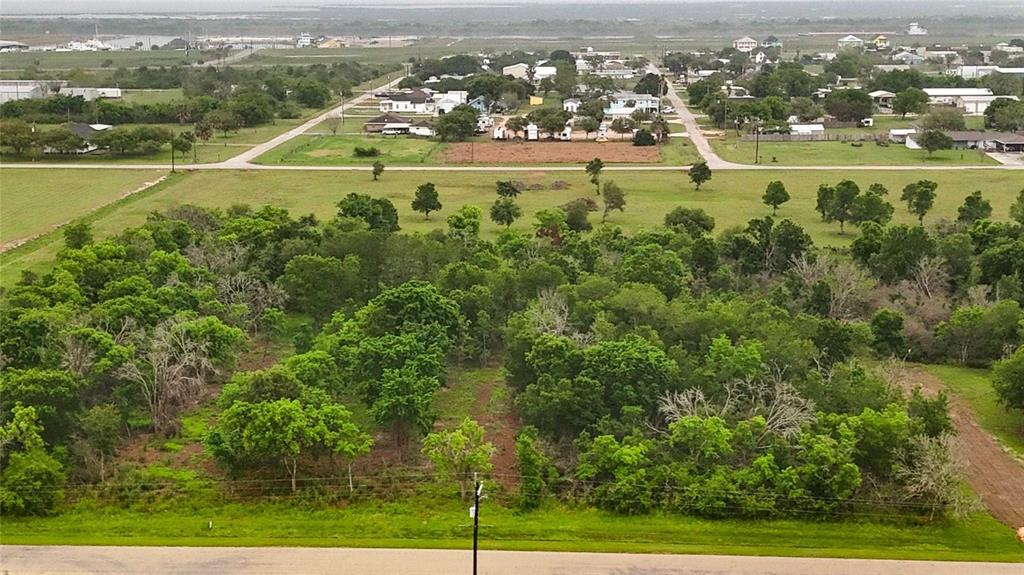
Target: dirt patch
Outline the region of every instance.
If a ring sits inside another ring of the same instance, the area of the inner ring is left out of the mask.
[[[658,146],[648,146],[636,147],[627,141],[599,143],[595,142],[555,142],[507,142],[455,143],[449,144],[443,153],[443,163],[508,164],[543,164],[566,163],[585,163],[599,156],[606,163],[657,163],[662,160]]]
[[[506,494],[514,493],[518,485],[518,470],[515,446],[515,438],[521,426],[521,422],[512,405],[510,396],[496,393],[498,389],[505,391],[505,387],[499,387],[498,382],[491,380],[482,386],[473,409],[473,418],[485,427],[485,440],[491,442],[496,449],[492,457],[494,479]]]
[[[1003,523],[1014,528],[1024,525],[1024,467],[1001,447],[999,443],[976,422],[968,404],[945,387],[939,379],[924,370],[916,369],[909,372],[912,382],[920,385],[926,396],[933,396],[945,389],[949,399],[950,415],[957,433],[955,444],[956,453],[965,465],[969,483],[973,490],[978,493],[994,517]]]

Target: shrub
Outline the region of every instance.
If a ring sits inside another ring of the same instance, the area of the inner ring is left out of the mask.
[[[378,157],[380,154],[380,150],[376,147],[371,146],[369,147],[356,146],[354,149],[354,157]]]

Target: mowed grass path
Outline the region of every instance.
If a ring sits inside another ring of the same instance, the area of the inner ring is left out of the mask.
[[[295,138],[273,149],[254,161],[260,164],[317,165],[372,165],[376,160],[388,165],[435,163],[436,152],[440,151],[446,145],[438,141],[406,136],[319,135],[308,136],[304,135]],[[373,157],[357,157],[354,151],[356,147],[369,148],[377,148],[380,155]]]
[[[493,238],[500,229],[487,216],[495,197],[494,182],[505,179],[544,184],[547,190],[523,192],[517,199],[525,215],[512,228],[529,231],[533,223],[533,214],[542,209],[557,206],[576,198],[596,195],[583,171],[557,172],[541,169],[528,172],[385,172],[380,181],[374,182],[369,172],[209,171],[181,174],[152,190],[120,202],[91,217],[97,237],[107,237],[144,222],[148,214],[186,203],[223,208],[242,202],[256,206],[267,204],[288,208],[294,216],[312,213],[321,218],[332,218],[336,212],[335,204],[348,193],[355,192],[390,198],[398,210],[403,231],[422,232],[445,227],[445,218],[464,204],[476,205],[484,212],[483,235]],[[612,212],[607,221],[631,231],[662,225],[664,215],[679,205],[702,209],[716,218],[718,231],[771,213],[760,199],[769,180],[783,180],[793,199],[779,210],[778,218],[790,218],[803,226],[819,245],[847,245],[858,233],[852,226],[844,236],[838,233],[838,224],[825,224],[815,211],[817,185],[851,178],[865,188],[876,181],[890,188],[889,200],[896,206],[895,222],[910,223],[916,221],[898,201],[900,191],[907,183],[926,178],[939,183],[935,207],[925,220],[927,224],[940,218],[955,219],[957,208],[971,191],[981,190],[994,207],[994,218],[1006,219],[1011,202],[1024,184],[1017,172],[967,170],[959,171],[830,171],[793,173],[753,171],[718,172],[697,192],[683,172],[605,171],[603,181],[614,180],[627,192],[625,212]],[[0,263],[6,268],[2,284],[9,285],[18,269],[45,270],[61,246],[60,238],[56,234],[0,256]],[[417,185],[430,181],[437,186],[444,209],[427,219],[411,210],[410,203]],[[84,170],[74,172],[81,181],[103,177],[103,172]],[[571,185],[562,191],[549,189],[554,180],[564,180]],[[42,171],[31,170],[20,177],[50,177]],[[598,224],[601,214],[591,214],[591,221]],[[47,221],[63,221],[69,218],[55,216]]]
[[[113,201],[125,194],[159,178],[164,173],[157,171],[125,170],[0,170],[0,245],[45,232],[57,225],[72,220]]]

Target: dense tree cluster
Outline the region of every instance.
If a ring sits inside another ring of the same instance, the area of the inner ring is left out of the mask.
[[[516,439],[521,507],[531,510],[553,496],[623,513],[665,510],[712,516],[828,515],[896,500],[906,512],[953,513],[963,501],[947,445],[951,428],[944,399],[905,391],[875,365],[891,357],[995,365],[997,391],[1007,405],[1020,408],[1024,277],[1024,190],[1011,212],[1014,221],[995,221],[982,193],[968,194],[955,221],[922,225],[938,186],[926,180],[906,184],[901,197],[920,224],[893,225],[885,187],[845,181],[820,186],[818,205],[825,220],[860,226],[848,254],[818,249],[798,223],[766,216],[716,234],[714,218],[683,206],[666,215],[665,226],[628,234],[613,224],[593,225],[587,215],[600,208],[592,195],[534,214],[530,232],[508,228],[521,214],[517,182],[498,181],[490,217],[506,228],[490,239],[481,236],[482,211],[464,205],[428,234],[400,234],[397,212],[388,199],[353,193],[340,200],[338,216],[324,222],[271,207],[209,210],[186,206],[150,216],[144,225],[98,241],[85,225],[70,226],[52,271],[28,275],[4,294],[0,314],[0,458],[0,505],[10,513],[46,513],[58,507],[64,482],[99,482],[127,471],[109,462],[128,435],[144,432],[173,437],[210,383],[225,381],[205,448],[231,476],[277,477],[285,489],[297,490],[324,465],[347,467],[349,491],[360,481],[358,460],[383,439],[403,453],[416,442],[441,478],[467,491],[473,473],[490,469],[493,447],[472,419],[437,429],[433,402],[453,366],[500,360],[525,428]],[[287,316],[295,353],[232,375],[237,353],[247,344],[280,333]],[[607,215],[627,208],[627,193],[593,166],[591,173]],[[415,208],[429,215],[444,199],[444,190],[425,182],[416,193]],[[763,199],[774,211],[789,198],[784,182],[770,183]],[[376,438],[356,422],[376,421]]]

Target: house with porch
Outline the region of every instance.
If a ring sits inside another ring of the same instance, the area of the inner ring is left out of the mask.
[[[604,109],[604,115],[607,117],[628,117],[635,111],[641,111],[656,114],[660,113],[660,98],[646,94],[639,94],[627,91],[620,91],[612,94],[608,97],[609,106]]]

